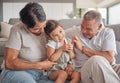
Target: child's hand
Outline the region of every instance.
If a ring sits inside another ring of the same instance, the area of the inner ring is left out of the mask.
[[[65,69],[65,70],[70,77],[72,73],[73,73],[74,69],[72,64],[68,64],[66,68]]]
[[[73,51],[73,46],[70,42],[69,44],[68,42],[66,51],[69,52]]]
[[[66,44],[65,43],[62,47],[63,51],[71,52],[73,49],[73,45],[70,43]]]

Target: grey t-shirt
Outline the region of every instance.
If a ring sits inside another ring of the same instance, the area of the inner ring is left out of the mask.
[[[6,45],[6,47],[14,49],[19,50],[19,58],[23,60],[31,62],[40,61],[46,59],[47,55],[46,57],[46,50],[45,46],[46,42],[45,34],[43,32],[41,35],[37,36],[28,31],[25,26],[21,21],[20,23],[19,23],[12,27],[11,31],[10,36]]]

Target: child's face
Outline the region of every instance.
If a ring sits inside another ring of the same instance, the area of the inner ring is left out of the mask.
[[[57,28],[55,29],[50,33],[50,37],[55,41],[57,42],[61,42],[64,41],[65,35],[65,33],[62,27],[58,26],[59,27],[55,27]]]

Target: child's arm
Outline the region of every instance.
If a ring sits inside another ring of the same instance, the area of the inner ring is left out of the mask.
[[[75,56],[73,49],[73,45],[70,43],[68,43],[67,46],[67,52],[69,53],[70,59],[73,59]]]
[[[64,47],[63,46],[58,49],[57,50],[49,46],[47,48],[47,54],[48,60],[53,61],[54,62],[58,60],[64,50]]]
[[[75,56],[74,51],[72,49],[69,53],[70,59],[73,59]]]

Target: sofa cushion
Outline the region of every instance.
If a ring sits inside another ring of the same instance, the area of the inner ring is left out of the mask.
[[[116,46],[118,54],[114,57],[116,57],[116,63],[119,63],[120,65],[120,41],[116,41]]]
[[[66,37],[70,38],[74,36],[75,36],[78,31],[80,26],[74,26],[65,30],[66,36]]]
[[[4,58],[0,56],[0,65],[2,65],[3,59]]]
[[[81,21],[80,19],[62,19],[60,21],[59,19],[59,23],[64,27],[62,28],[66,29],[70,28],[74,26],[79,26]]]
[[[0,33],[1,31],[1,22],[0,24]]]
[[[9,36],[12,25],[9,24],[4,22],[1,22],[1,28],[0,37],[4,38],[8,38]]]
[[[5,45],[8,39],[9,38],[0,38],[0,57],[3,57],[5,52]]]
[[[106,27],[112,28],[113,29],[115,34],[116,40],[120,41],[120,35],[119,37],[120,33],[120,24],[116,24],[112,25],[107,25]]]
[[[20,21],[19,18],[10,18],[9,20],[9,24],[13,25]]]

